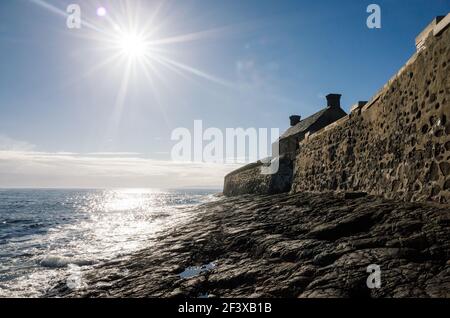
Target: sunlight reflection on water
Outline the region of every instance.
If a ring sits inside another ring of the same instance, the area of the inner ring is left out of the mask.
[[[21,296],[39,296],[56,280],[67,274],[68,268],[89,266],[103,261],[125,256],[146,246],[147,242],[159,232],[182,225],[191,215],[189,207],[213,199],[212,191],[167,191],[147,189],[125,189],[121,190],[0,190],[0,224],[4,223],[0,228],[0,297]]]

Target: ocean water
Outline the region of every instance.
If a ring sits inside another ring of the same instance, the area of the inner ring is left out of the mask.
[[[191,208],[196,205],[214,200],[216,191],[192,190],[172,190],[168,191],[145,189],[100,190],[51,190],[0,190],[0,297],[40,297],[57,282],[104,261],[127,257],[130,253],[148,246],[150,240],[163,231],[182,225],[192,217]]]

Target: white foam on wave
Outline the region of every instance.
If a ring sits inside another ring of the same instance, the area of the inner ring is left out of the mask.
[[[132,252],[148,246],[162,233],[168,229],[184,224],[195,214],[191,208],[197,205],[218,199],[214,194],[184,191],[166,192],[108,190],[83,192],[67,192],[59,190],[55,193],[39,192],[34,193],[35,198],[39,204],[43,204],[42,209],[44,213],[34,213],[41,207],[29,206],[23,213],[30,211],[33,220],[49,224],[49,228],[43,227],[44,231],[39,228],[31,230],[25,235],[8,237],[1,241],[0,266],[0,297],[40,297],[54,286],[65,280],[73,288],[83,287],[83,281],[79,281],[83,271],[88,270],[88,266],[108,260],[128,257]],[[49,204],[58,204],[63,201],[68,203],[60,212],[45,214],[46,208]],[[24,195],[11,193],[10,198],[20,201]],[[12,226],[4,227],[9,231],[17,230]]]
[[[39,264],[44,267],[53,268],[61,268],[66,267],[71,264],[79,266],[86,266],[93,265],[95,262],[91,260],[79,259],[61,256],[55,256],[49,255],[51,256],[47,256],[41,260]]]

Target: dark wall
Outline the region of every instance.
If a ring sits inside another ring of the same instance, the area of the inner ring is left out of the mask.
[[[294,169],[294,179],[292,191],[356,190],[408,201],[420,201],[429,200],[446,203],[450,202],[450,29],[448,28],[440,36],[428,38],[425,50],[417,54],[411,61],[385,88],[374,103],[369,103],[360,114],[353,114],[345,121],[317,133],[301,143]]]
[[[279,153],[280,155],[284,155],[292,160],[294,160],[298,149],[298,145],[300,141],[304,139],[304,135],[303,133],[299,133],[299,134],[285,138],[279,141]]]
[[[305,137],[305,133],[312,133],[316,132],[325,127],[346,116],[345,111],[340,108],[327,108],[326,112],[319,118],[318,118],[316,122],[311,125],[307,131],[288,137],[281,139],[279,143],[279,154],[291,159],[295,161],[295,157],[299,148],[299,144]]]
[[[274,194],[278,193],[289,192],[291,188],[293,172],[292,161],[282,157],[279,162],[279,169],[277,173],[270,175],[262,174],[261,171],[262,163],[256,163],[250,164],[229,174],[225,177],[223,194],[227,196],[232,196],[248,194]]]

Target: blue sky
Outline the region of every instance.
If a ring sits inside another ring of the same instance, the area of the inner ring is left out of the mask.
[[[192,40],[160,46],[171,59],[205,74],[201,76],[185,70],[175,70],[156,64],[150,73],[152,84],[138,65],[130,80],[121,111],[117,113],[117,97],[126,67],[124,61],[116,61],[94,72],[94,67],[109,58],[95,32],[84,26],[80,31],[66,28],[66,18],[28,0],[2,0],[0,4],[0,150],[3,154],[0,165],[0,186],[146,186],[176,187],[183,178],[182,186],[221,186],[223,174],[235,167],[209,167],[216,172],[200,178],[196,169],[196,177],[172,169],[169,154],[174,142],[170,141],[171,132],[178,127],[192,128],[194,119],[202,119],[205,126],[223,129],[228,127],[287,128],[289,114],[299,114],[305,117],[322,108],[325,104],[324,95],[331,92],[343,94],[342,103],[345,110],[358,100],[367,100],[394,74],[415,51],[414,38],[436,15],[450,13],[450,2],[446,0],[324,1],[226,0],[177,0],[165,1],[155,19],[155,39],[161,39],[183,36]],[[95,9],[101,5],[126,20],[124,12],[119,10],[119,1],[53,1],[47,0],[49,4],[64,11],[69,3],[78,3],[82,8],[82,18],[102,26],[104,21],[95,15]],[[153,167],[147,178],[137,183],[139,169],[130,174],[119,172],[123,157],[141,162]],[[381,5],[382,29],[368,29],[366,7],[372,3]],[[142,1],[141,16],[147,17],[154,13],[159,1]],[[34,156],[39,153],[50,161],[41,162]],[[113,161],[112,166],[100,173],[96,167],[104,167]],[[85,171],[80,168],[95,162],[95,167]],[[31,156],[21,161],[12,155]],[[112,181],[109,177],[115,170],[118,176]],[[79,168],[82,173],[68,172]]]

